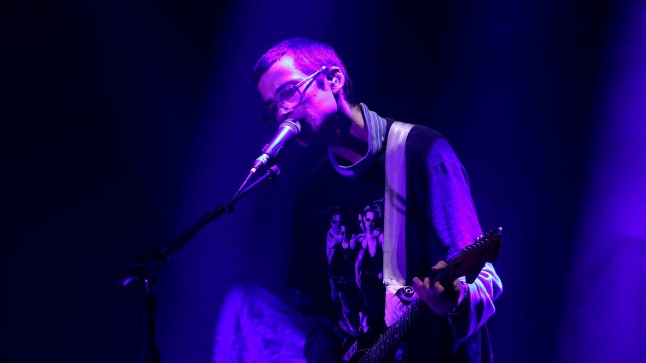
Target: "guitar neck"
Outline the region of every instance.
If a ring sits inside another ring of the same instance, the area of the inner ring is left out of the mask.
[[[418,317],[422,314],[424,304],[420,298],[412,302],[410,307],[397,322],[389,327],[386,331],[373,345],[366,353],[359,362],[363,363],[378,362],[382,362],[402,340],[406,334],[410,331]]]

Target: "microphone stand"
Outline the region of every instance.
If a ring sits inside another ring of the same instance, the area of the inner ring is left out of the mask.
[[[162,247],[146,254],[121,272],[119,278],[120,286],[124,287],[136,281],[141,281],[144,289],[146,304],[148,308],[147,340],[143,363],[160,363],[160,356],[155,339],[155,320],[154,316],[156,300],[155,291],[157,276],[153,274],[171,255],[190,242],[193,237],[205,226],[225,213],[229,214],[233,212],[233,205],[239,200],[264,183],[271,180],[280,174],[279,168],[274,164],[261,176],[245,189],[240,190],[226,203],[217,207],[210,211],[203,214],[199,220]],[[137,343],[136,352],[139,353],[139,344]],[[139,335],[139,331],[137,331],[137,342]]]

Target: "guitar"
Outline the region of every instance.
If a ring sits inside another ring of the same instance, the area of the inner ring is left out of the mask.
[[[462,250],[454,258],[447,262],[447,266],[436,275],[434,281],[440,281],[443,286],[452,286],[452,282],[463,275],[468,283],[473,283],[486,263],[495,261],[498,255],[501,244],[502,228],[499,227],[496,231],[491,231],[475,240],[475,242]],[[412,301],[409,308],[397,322],[389,327],[368,349],[360,349],[360,339],[354,343],[341,358],[345,361],[355,363],[381,362],[392,355],[394,350],[411,329],[424,310],[424,303],[420,298]],[[403,287],[401,290],[406,297],[412,297],[413,291],[411,287]]]

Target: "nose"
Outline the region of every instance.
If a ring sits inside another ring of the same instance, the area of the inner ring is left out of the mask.
[[[292,110],[290,109],[286,109],[286,108],[279,105],[276,114],[276,119],[280,122],[284,121],[285,120],[287,115],[291,113]]]

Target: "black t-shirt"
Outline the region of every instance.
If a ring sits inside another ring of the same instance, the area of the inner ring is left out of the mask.
[[[301,306],[303,312],[320,315],[326,315],[334,320],[341,319],[340,328],[351,334],[368,329],[366,317],[362,321],[360,316],[367,315],[368,307],[374,307],[372,300],[381,295],[380,301],[383,301],[383,291],[375,291],[375,286],[383,288],[380,274],[382,266],[381,259],[375,264],[374,257],[369,254],[365,236],[367,223],[374,243],[383,229],[383,197],[384,193],[383,176],[383,154],[373,166],[360,177],[343,177],[335,171],[328,158],[321,160],[309,173],[299,191],[296,209],[295,238],[295,246],[287,283],[301,292],[303,299]],[[341,212],[341,226],[345,226],[347,247],[335,245],[330,265],[326,257],[326,243],[332,214]],[[379,321],[383,319],[383,308],[371,308],[369,320]],[[360,252],[364,247],[365,262],[355,265]],[[363,278],[362,289],[357,285],[355,271]],[[376,257],[382,256],[381,246],[378,244]]]

